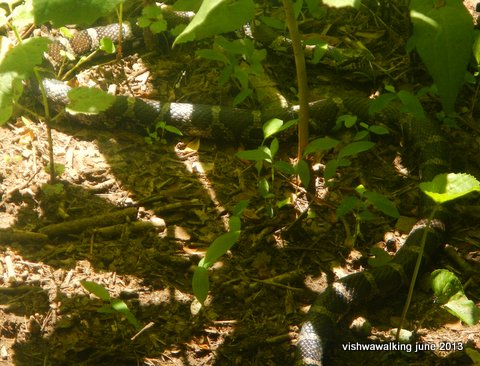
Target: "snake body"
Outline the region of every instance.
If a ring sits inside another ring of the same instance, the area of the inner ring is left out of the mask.
[[[327,347],[332,338],[336,324],[355,306],[379,296],[388,296],[409,282],[419,251],[420,239],[427,230],[427,240],[425,250],[425,258],[430,257],[443,244],[445,236],[445,225],[440,217],[432,221],[420,220],[414,227],[403,245],[391,262],[383,266],[353,274],[337,280],[318,296],[310,310],[300,332],[297,344],[300,365],[318,366],[323,364]],[[117,97],[113,105],[99,116],[88,117],[86,123],[107,128],[123,128],[137,131],[150,129],[160,120],[173,125],[188,135],[212,138],[220,141],[233,140],[251,141],[261,139],[262,135],[261,127],[263,122],[271,117],[258,111],[198,104],[180,103],[165,103],[137,98]],[[445,140],[441,135],[439,126],[433,121],[429,119],[418,121],[412,118],[405,118],[402,127],[406,132],[411,144],[419,153],[421,180],[430,180],[437,174],[445,172],[448,166],[446,157]],[[115,39],[120,27],[112,25],[98,28],[93,31],[84,31],[73,40],[68,42],[68,47],[79,53],[89,49],[98,44],[99,35],[105,35]],[[67,94],[70,88],[58,80],[44,79],[43,84],[49,100],[56,104],[65,105],[68,101]],[[338,104],[328,99],[312,104],[313,115],[321,116],[326,123],[324,127],[328,129],[338,113]],[[368,100],[364,98],[351,98],[343,101],[347,109],[365,119],[368,118]],[[295,117],[296,109],[292,108],[278,111],[276,117],[289,119]],[[396,109],[387,110],[384,117],[398,122],[400,114]],[[59,52],[57,46],[51,49],[53,59]],[[130,37],[130,29],[124,29],[124,37]],[[423,210],[428,212],[428,205],[422,205]],[[323,133],[321,128],[316,132]]]

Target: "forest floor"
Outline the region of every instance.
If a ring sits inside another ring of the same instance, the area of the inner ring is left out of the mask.
[[[372,248],[381,248],[393,254],[417,219],[419,194],[414,152],[401,148],[397,130],[392,136],[376,138],[375,148],[358,156],[350,167],[339,170],[331,185],[322,179],[323,164],[334,155],[319,156],[314,168],[317,193],[312,196],[292,178],[277,174],[271,189],[276,199],[264,200],[257,191],[258,174],[252,163],[238,159],[234,154],[244,146],[173,136],[164,144],[157,140],[147,144],[145,136],[120,130],[95,130],[74,122],[57,123],[52,133],[55,164],[61,166],[55,186],[48,184],[49,149],[46,125],[18,118],[0,128],[0,229],[15,229],[15,235],[0,234],[0,365],[294,365],[295,344],[304,316],[318,293],[336,278],[367,268]],[[351,315],[366,317],[372,328],[360,333],[348,329],[352,318],[340,322],[330,356],[331,365],[473,365],[466,349],[480,351],[480,325],[468,327],[436,305],[430,292],[419,285],[404,328],[417,331],[412,350],[362,351],[344,350],[349,344],[396,344],[390,334],[402,312],[406,291],[400,290],[398,296],[374,300]],[[228,86],[218,87],[215,78],[219,71],[197,57],[185,46],[153,58],[127,57],[120,67],[99,66],[86,71],[79,79],[86,85],[92,80],[105,87],[114,79],[121,92],[134,90],[138,96],[208,104],[228,104],[235,93]],[[467,286],[466,293],[474,302],[480,302],[480,259],[479,200],[458,203],[451,225],[450,242],[472,269],[468,274],[441,253],[432,267],[453,269]],[[248,198],[250,204],[243,214],[241,239],[210,269],[210,292],[204,308],[199,310],[192,291],[192,273],[213,240],[228,230],[227,223],[235,204]],[[356,196],[354,188],[360,184],[386,196],[396,204],[402,216],[398,221],[373,211],[374,219],[360,222],[358,236],[353,240],[356,222],[352,214],[340,220],[335,213],[343,197]],[[319,96],[372,95],[380,84],[379,80],[347,80],[343,72],[309,65],[312,100]],[[478,132],[465,125],[448,130],[453,170],[471,173],[480,179]],[[82,288],[80,280],[92,281],[104,287],[113,299],[122,299],[141,326],[137,328],[118,312],[104,311],[106,303]],[[293,61],[272,56],[267,68],[287,95],[295,85]],[[280,142],[279,159],[291,162],[296,155],[296,141]],[[473,92],[464,89],[461,108],[469,108]],[[286,198],[290,203],[279,209],[275,203]],[[346,140],[351,138],[348,131],[336,137]],[[57,225],[72,222],[65,232]],[[48,238],[37,234],[50,229]]]

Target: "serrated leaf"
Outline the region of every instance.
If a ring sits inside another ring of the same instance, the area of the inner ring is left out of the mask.
[[[101,285],[91,281],[81,280],[80,283],[87,291],[93,294],[98,297],[104,301],[108,302],[112,299],[111,298],[108,291]]]
[[[210,283],[209,284],[208,270],[203,267],[197,267],[193,274],[192,283],[192,288],[195,296],[199,302],[203,305],[207,297]]]
[[[68,97],[70,101],[66,109],[70,114],[76,114],[80,113],[90,115],[96,115],[110,108],[116,100],[116,97],[96,88],[80,87],[71,89],[68,93]]]
[[[462,173],[451,173],[447,174],[440,174],[434,177],[433,181],[420,183],[419,188],[437,203],[440,204],[450,201],[468,194],[474,191],[480,191],[480,182],[474,177],[468,174]]]

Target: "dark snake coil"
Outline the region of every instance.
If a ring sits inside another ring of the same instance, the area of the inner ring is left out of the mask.
[[[444,242],[445,228],[440,217],[428,224],[425,220],[419,221],[412,230],[405,243],[392,260],[386,265],[350,275],[337,280],[318,296],[311,308],[301,329],[297,344],[299,356],[298,364],[312,366],[322,365],[327,348],[334,332],[335,325],[355,306],[378,296],[387,296],[394,293],[401,287],[409,283],[418,254],[420,241],[424,231],[428,231],[425,252],[425,258],[431,257]],[[197,104],[179,103],[161,103],[156,101],[118,96],[111,107],[101,115],[87,117],[81,122],[100,127],[133,130],[138,132],[153,127],[157,121],[162,120],[177,127],[187,135],[211,138],[220,141],[261,141],[261,125],[270,117],[259,112],[242,109]],[[445,141],[441,134],[439,126],[432,120],[418,121],[408,117],[399,121],[400,113],[392,107],[384,112],[385,118],[395,122],[400,122],[408,137],[411,145],[419,151],[420,170],[423,181],[431,180],[434,176],[447,171]],[[49,51],[49,58],[58,59],[61,49],[76,53],[81,53],[93,50],[98,44],[101,37],[116,39],[120,28],[117,24],[82,31],[70,41],[55,42]],[[330,99],[311,104],[313,115],[322,118],[324,127],[314,126],[317,134],[325,133],[331,126],[338,112],[338,105]],[[60,81],[45,78],[43,84],[49,100],[55,104],[64,105],[68,102],[67,94],[70,88]],[[368,119],[368,100],[364,98],[352,98],[342,101],[347,109],[365,120]],[[289,119],[295,117],[296,110],[294,107],[287,110],[279,110],[274,117]],[[124,30],[123,38],[130,38],[131,32],[128,26]]]

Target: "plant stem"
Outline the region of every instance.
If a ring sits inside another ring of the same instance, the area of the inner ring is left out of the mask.
[[[308,87],[304,53],[300,38],[298,27],[294,12],[292,0],[283,0],[284,8],[286,16],[286,21],[289,31],[293,49],[296,67],[298,89],[299,105],[298,140],[298,148],[297,159],[300,160],[303,155],[303,149],[307,146],[309,134],[308,127],[309,116],[308,109]]]
[[[430,225],[434,218],[438,207],[439,207],[437,203],[434,207],[429,217],[427,218],[426,227],[423,231],[420,244],[420,248],[412,277],[406,301],[405,302],[400,321],[397,331],[396,336],[396,340],[398,341],[402,327],[406,317],[407,312],[409,308],[412,298],[415,285],[418,275],[424,251],[427,237],[429,229],[431,231]]]

